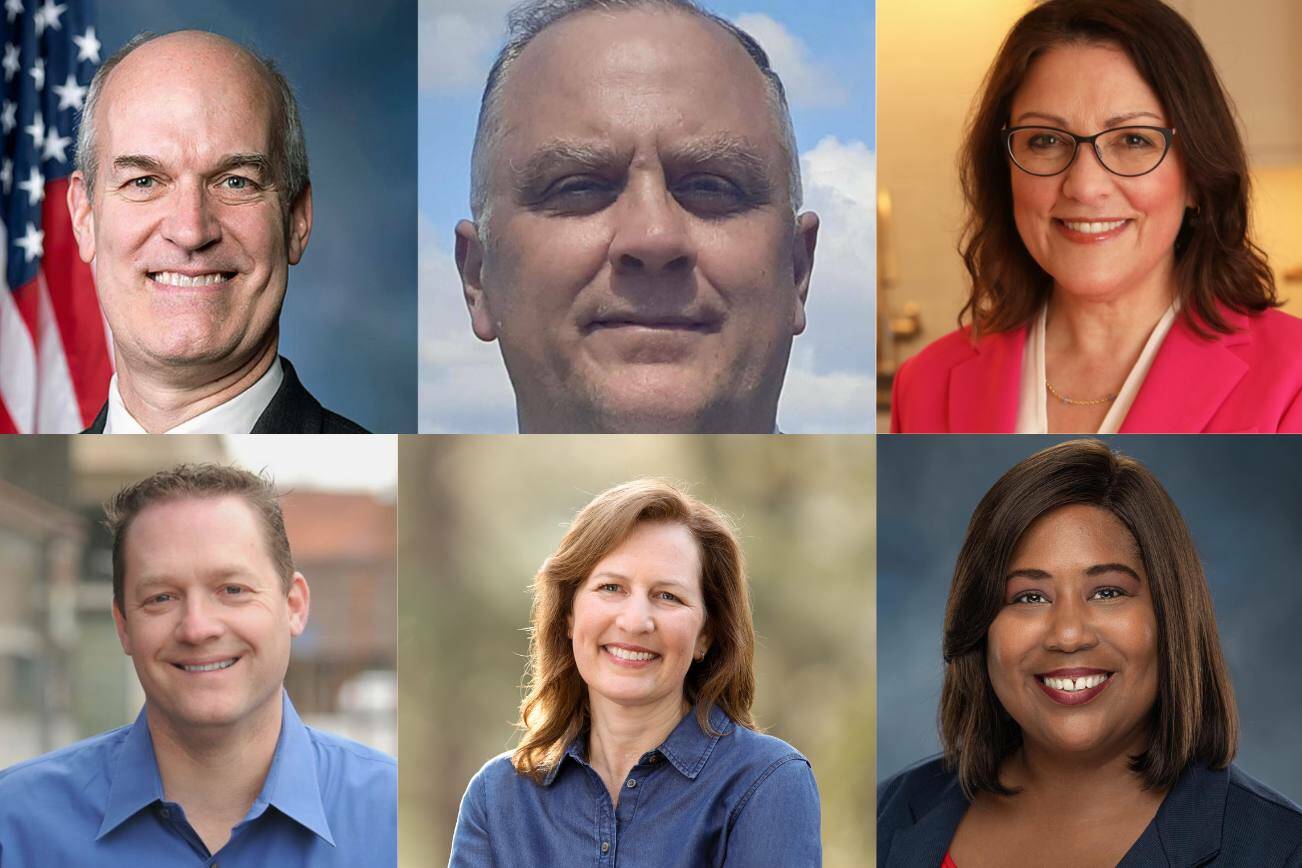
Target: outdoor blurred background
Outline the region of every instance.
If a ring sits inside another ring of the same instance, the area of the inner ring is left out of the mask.
[[[286,685],[299,713],[308,724],[354,738],[390,753],[396,753],[396,437],[256,436],[227,437],[196,435],[93,437],[36,435],[0,438],[0,598],[7,602],[0,610],[0,768],[132,721],[145,701],[129,658],[122,653],[111,617],[111,539],[101,525],[103,501],[124,485],[181,462],[214,461],[268,474],[278,485],[295,565],[309,580],[312,602],[308,628],[294,643]]]
[[[445,865],[461,796],[470,778],[489,758],[513,747],[528,642],[529,584],[539,566],[551,554],[576,512],[601,490],[636,477],[657,475],[686,485],[693,495],[727,512],[739,527],[748,566],[758,638],[756,720],[762,728],[794,745],[810,759],[821,793],[825,866],[866,866],[875,845],[872,831],[875,725],[873,444],[871,438],[815,437],[536,436],[407,438],[401,439],[400,586],[401,674],[400,865]]]
[[[1221,643],[1241,714],[1237,766],[1295,801],[1302,801],[1302,745],[1298,737],[1302,698],[1293,669],[1298,658],[1298,616],[1302,609],[1302,541],[1296,529],[1302,510],[1302,441],[1295,437],[1127,435],[1103,438],[1110,447],[1144,463],[1165,487],[1183,515],[1203,563],[1214,604]],[[878,438],[881,471],[878,492],[881,507],[879,573],[880,663],[878,772],[883,779],[939,751],[936,723],[942,676],[941,639],[944,610],[955,564],[969,520],[981,497],[1014,463],[1070,436],[892,436]]]

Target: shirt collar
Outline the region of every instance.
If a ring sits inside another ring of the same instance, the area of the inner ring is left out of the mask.
[[[282,691],[282,727],[269,771],[261,791],[251,807],[250,816],[259,816],[269,805],[334,846],[334,842],[322,802],[316,764],[315,750],[308,730],[297,714],[287,694]],[[163,786],[144,709],[131,726],[115,760],[104,818],[97,835],[97,840],[112,831],[141,810],[164,799]]]
[[[709,714],[710,728],[715,732],[709,735],[700,726],[695,708],[687,714],[658,748],[643,755],[640,762],[647,762],[656,754],[663,756],[673,767],[690,780],[695,780],[711,755],[720,738],[732,732],[736,725],[727,714],[716,706],[711,706]],[[569,744],[559,761],[548,772],[543,781],[544,787],[551,784],[567,758],[586,764],[584,748],[587,735],[586,731]]]
[[[278,356],[265,373],[247,389],[229,400],[173,427],[167,433],[195,433],[246,434],[251,432],[258,419],[272,401],[284,378],[281,362]],[[119,434],[141,434],[148,433],[127,410],[120,394],[118,377],[115,372],[110,383],[108,409],[104,433]]]

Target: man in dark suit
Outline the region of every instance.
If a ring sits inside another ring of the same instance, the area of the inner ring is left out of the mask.
[[[290,268],[304,255],[312,224],[312,199],[303,133],[293,92],[273,64],[222,37],[199,31],[184,31],[157,37],[138,36],[103,64],[91,84],[85,104],[68,201],[80,254],[92,267],[101,304],[112,333],[116,372],[105,405],[88,433],[366,433],[360,426],[324,409],[300,383],[290,363],[278,355],[279,319]]]

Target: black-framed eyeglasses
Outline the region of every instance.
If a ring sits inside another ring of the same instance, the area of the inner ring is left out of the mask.
[[[1101,165],[1111,173],[1125,177],[1137,177],[1153,171],[1160,165],[1168,152],[1176,129],[1155,126],[1127,126],[1108,129],[1091,136],[1081,136],[1056,128],[1040,126],[1017,126],[1001,130],[1006,149],[1014,164],[1023,171],[1035,176],[1048,177],[1062,173],[1071,166],[1081,145],[1091,145]]]

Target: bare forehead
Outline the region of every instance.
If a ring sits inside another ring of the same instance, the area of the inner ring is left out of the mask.
[[[102,103],[111,123],[113,116],[137,107],[171,106],[178,110],[223,104],[255,108],[268,117],[272,100],[271,86],[261,65],[247,50],[225,37],[201,31],[183,31],[155,38],[134,49],[109,74],[104,86]]]
[[[677,99],[683,103],[683,114],[747,117],[762,125],[770,113],[766,110],[767,84],[761,71],[737,39],[716,23],[684,10],[649,7],[618,10],[589,10],[571,15],[545,29],[526,47],[509,70],[503,90],[503,107],[508,131],[517,123],[532,118],[558,119],[561,113],[573,117],[575,105],[616,114],[625,107],[632,116],[651,99],[658,104]]]

